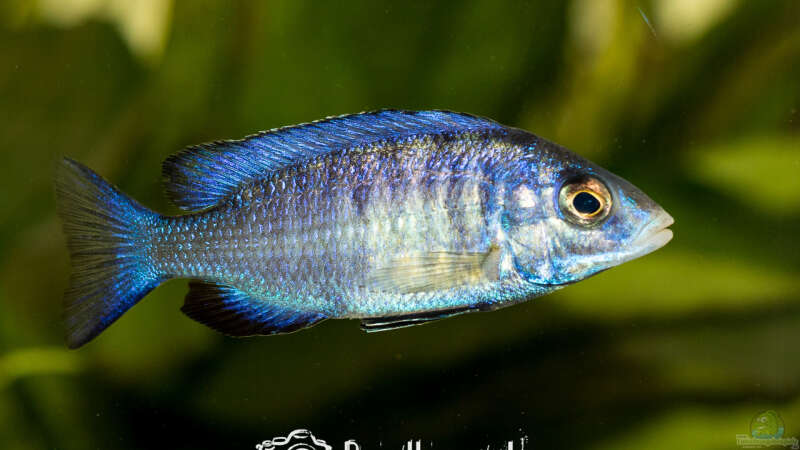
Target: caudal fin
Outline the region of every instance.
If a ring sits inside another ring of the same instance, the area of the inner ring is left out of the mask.
[[[143,240],[148,228],[161,217],[129,198],[88,168],[65,157],[58,165],[55,180],[58,213],[61,218],[70,254],[71,264],[70,284],[64,295],[64,314],[67,346],[77,348],[94,338],[162,281],[153,271],[146,255]]]

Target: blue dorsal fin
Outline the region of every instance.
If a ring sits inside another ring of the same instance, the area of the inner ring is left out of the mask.
[[[257,335],[266,335],[293,332],[303,328],[309,327],[326,318],[323,314],[313,312],[295,311],[254,298],[235,288],[217,284],[198,281],[193,281],[189,283],[190,290],[181,309],[189,317],[226,335],[243,337]]]
[[[275,129],[250,136],[240,140],[214,142],[191,147],[166,159],[163,165],[166,192],[172,201],[183,210],[196,211],[214,206],[237,190],[240,186],[260,176],[294,165],[300,164],[317,156],[343,149],[370,145],[386,139],[398,139],[419,135],[503,129],[502,125],[487,119],[467,114],[444,111],[416,111],[383,110],[336,117],[299,125]]]

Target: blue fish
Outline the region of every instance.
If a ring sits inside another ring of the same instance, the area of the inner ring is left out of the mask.
[[[248,336],[293,332],[329,318],[359,318],[364,331],[378,331],[419,324],[463,313],[494,310],[540,296],[660,248],[672,238],[670,215],[633,185],[560,146],[532,134],[472,115],[454,112],[386,110],[338,117],[259,133],[240,140],[215,142],[187,148],[164,161],[163,172],[167,196],[189,214],[169,217],[148,210],[79,163],[65,157],[59,164],[55,180],[58,208],[71,257],[71,281],[64,298],[67,345],[75,349],[94,338],[160,283],[173,278],[192,278],[182,311],[189,317],[230,336]]]

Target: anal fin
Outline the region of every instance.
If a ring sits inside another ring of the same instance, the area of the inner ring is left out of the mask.
[[[309,327],[326,318],[323,314],[318,313],[293,310],[280,306],[270,304],[262,300],[256,299],[233,287],[198,281],[193,281],[189,284],[190,290],[181,309],[189,317],[226,335],[240,337],[258,335],[267,335],[293,332],[303,328]]]

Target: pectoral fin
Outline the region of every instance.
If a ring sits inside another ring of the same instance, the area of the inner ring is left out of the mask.
[[[447,252],[434,252],[394,259],[390,264],[375,270],[367,276],[365,287],[377,291],[404,294],[444,290],[461,286],[473,285],[498,279],[500,251],[498,247],[492,247],[486,252],[463,253]]]

